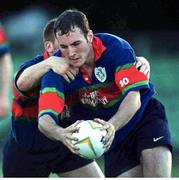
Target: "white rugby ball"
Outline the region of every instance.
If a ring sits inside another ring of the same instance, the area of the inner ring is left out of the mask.
[[[78,141],[73,141],[73,145],[74,143],[79,149],[79,155],[84,158],[89,159],[94,159],[98,158],[102,155],[103,155],[105,149],[102,147],[104,146],[103,139],[107,132],[106,130],[101,130],[99,129],[103,126],[102,125],[92,120],[85,120],[78,124],[78,125],[80,128],[78,132],[73,133],[73,136],[78,138]]]

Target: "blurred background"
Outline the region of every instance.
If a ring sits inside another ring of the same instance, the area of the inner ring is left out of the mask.
[[[162,101],[166,108],[167,113],[172,135],[172,141],[174,146],[173,157],[173,164],[172,177],[179,177],[179,125],[178,121],[179,113],[179,84],[177,83],[179,68],[179,2],[175,0],[121,0],[115,1],[111,0],[106,2],[93,0],[83,1],[85,0],[42,0],[30,1],[26,0],[22,1],[14,1],[13,5],[11,0],[6,0],[0,7],[0,20],[4,26],[11,46],[11,50],[14,64],[14,74],[21,63],[28,59],[32,59],[35,55],[44,53],[43,52],[42,30],[47,21],[59,15],[64,10],[67,8],[76,8],[87,14],[91,27],[94,32],[107,32],[115,34],[127,40],[133,47],[137,56],[143,56],[147,58],[151,65],[151,81],[155,84],[157,92],[157,97]],[[9,115],[4,119],[0,121],[0,176],[2,176],[1,168],[2,152],[2,148],[7,136],[10,126],[10,112]],[[103,169],[102,158],[97,161]]]

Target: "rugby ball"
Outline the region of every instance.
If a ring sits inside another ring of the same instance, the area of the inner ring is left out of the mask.
[[[73,133],[73,136],[78,138],[78,141],[73,141],[73,145],[74,143],[79,149],[79,155],[84,158],[87,159],[94,159],[98,158],[103,155],[105,149],[103,148],[104,144],[104,136],[106,135],[107,131],[105,130],[101,130],[102,125],[92,120],[85,120],[78,124],[79,128],[80,127],[78,132]]]

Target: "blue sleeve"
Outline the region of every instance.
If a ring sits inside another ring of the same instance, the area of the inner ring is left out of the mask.
[[[64,104],[65,98],[64,94],[65,92],[65,82],[62,76],[61,76],[57,74],[52,71],[49,71],[42,77],[40,90],[39,107],[39,117],[49,114],[47,115],[51,116],[55,121],[58,121],[58,117],[60,113],[61,114],[64,108]]]

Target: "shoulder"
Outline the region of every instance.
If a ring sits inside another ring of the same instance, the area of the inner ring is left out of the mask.
[[[101,39],[105,46],[109,47],[107,48],[112,47],[117,47],[121,49],[130,49],[132,48],[128,41],[116,35],[108,33],[98,33],[94,35],[98,37]]]
[[[44,75],[42,78],[42,82],[48,82],[48,84],[64,84],[65,86],[65,82],[66,82],[62,76],[56,73],[51,70],[49,71],[45,74]]]
[[[104,45],[105,45],[107,49],[104,56],[107,60],[110,59],[111,59],[111,63],[112,61],[114,65],[115,63],[115,67],[121,65],[128,63],[134,63],[135,61],[135,54],[134,50],[128,42],[122,38],[112,34],[106,33],[99,33],[101,34],[97,34],[97,38],[98,36],[102,41]]]
[[[31,59],[25,60],[25,62],[20,65],[20,69],[23,69],[32,65],[36,64],[40,62],[44,59],[43,56],[44,55],[37,55],[37,56]]]
[[[62,56],[62,54],[60,50],[56,50],[58,51],[54,51],[56,52],[52,55],[60,57]]]

